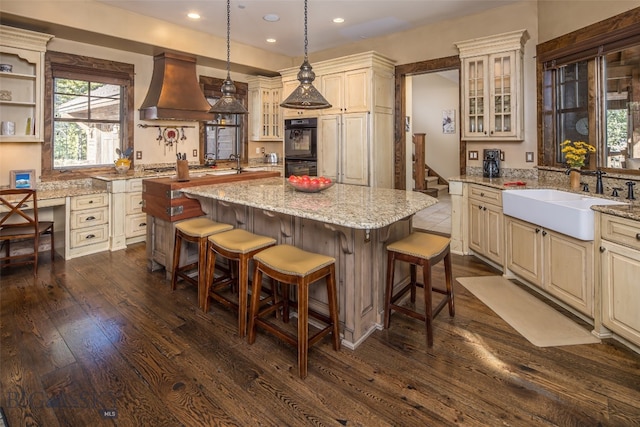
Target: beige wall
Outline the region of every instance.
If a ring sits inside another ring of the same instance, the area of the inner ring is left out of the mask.
[[[467,17],[463,17],[384,37],[365,40],[336,49],[310,54],[309,59],[313,62],[371,50],[377,51],[403,64],[448,56],[457,55],[456,42],[525,28],[531,37],[525,46],[524,64],[525,94],[525,140],[521,143],[470,143],[467,149],[480,151],[484,148],[500,148],[505,152],[506,160],[502,166],[509,168],[532,167],[533,163],[525,163],[524,152],[537,150],[536,137],[535,45],[540,42],[638,6],[640,1],[530,1],[526,0]],[[189,30],[168,23],[134,14],[91,1],[1,0],[1,12],[66,26],[69,38],[59,37],[52,40],[48,49],[64,52],[75,53],[135,64],[136,74],[135,109],[139,107],[146,94],[152,67],[152,46],[157,45],[217,61],[218,65],[198,66],[199,74],[215,77],[224,77],[225,40]],[[40,144],[2,143],[0,147],[0,185],[8,185],[8,171],[12,169],[35,169],[39,172],[41,167]],[[244,45],[232,44],[234,62],[249,68],[275,70],[299,66],[301,58],[291,58],[273,54]],[[143,151],[142,164],[172,162],[175,158],[175,151],[156,141],[157,129],[139,129],[136,113],[135,132],[135,151]],[[98,47],[90,38],[81,43],[70,41],[79,29],[109,34],[108,41],[113,48]],[[194,129],[186,129],[187,142],[178,149],[190,155],[197,146],[197,134]],[[235,81],[246,81],[244,74],[231,74]],[[255,156],[255,149],[266,144],[251,144],[250,155]],[[472,166],[482,166],[479,160],[468,164]],[[266,151],[277,151],[275,147],[266,147]]]
[[[175,126],[179,125],[193,126],[185,129],[186,141],[179,143],[177,147],[178,151],[187,153],[187,159],[191,161],[198,161],[197,157],[192,157],[193,151],[199,149],[199,137],[197,123],[187,122],[158,121],[154,122],[142,121],[138,119],[138,110],[147,93],[151,77],[153,65],[153,56],[146,55],[54,38],[48,45],[48,50],[94,57],[132,64],[135,68],[134,121],[134,141],[135,151],[142,151],[142,160],[136,160],[136,164],[152,164],[173,162],[176,158],[176,146],[168,147],[156,140],[158,133],[158,128],[140,128],[137,124],[164,125]],[[40,181],[41,169],[41,143],[1,143],[0,148],[0,185],[9,185],[9,171],[16,169],[35,169],[38,181]],[[226,70],[197,66],[196,73],[200,75],[221,78],[226,77]],[[231,73],[232,79],[238,81],[246,81],[247,76],[243,74]],[[114,160],[118,157],[114,151]]]
[[[538,21],[539,42],[542,43],[557,37],[603,20],[610,17],[640,6],[640,0],[629,0],[625,1],[609,0],[600,1],[556,0],[551,1],[547,0],[539,2]]]

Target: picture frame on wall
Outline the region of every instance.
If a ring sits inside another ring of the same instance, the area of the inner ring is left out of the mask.
[[[10,170],[10,184],[11,188],[22,189],[28,189],[35,188],[35,170]]]
[[[442,126],[444,134],[452,134],[456,132],[455,109],[449,109],[447,110],[443,110],[442,115]]]

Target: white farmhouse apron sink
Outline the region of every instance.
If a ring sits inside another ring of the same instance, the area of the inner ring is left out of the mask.
[[[586,196],[580,194],[550,189],[522,189],[518,190],[506,190],[502,191],[503,209],[504,214],[532,223],[581,240],[589,241],[594,239],[594,212],[590,207],[596,205],[624,205],[625,203],[602,198]]]

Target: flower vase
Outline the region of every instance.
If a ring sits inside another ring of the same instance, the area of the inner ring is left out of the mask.
[[[572,190],[579,190],[580,188],[580,184],[581,176],[580,171],[576,170],[571,170],[570,173],[570,186]]]

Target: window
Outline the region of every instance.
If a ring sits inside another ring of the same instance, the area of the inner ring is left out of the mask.
[[[215,115],[214,120],[209,122],[200,122],[200,143],[201,163],[204,163],[207,159],[228,160],[232,154],[241,156],[246,163],[248,154],[248,119],[246,114],[242,115]],[[220,89],[224,81],[217,78],[205,76],[199,76],[199,81],[208,102],[212,105],[218,100],[221,95]],[[246,107],[248,100],[248,83],[235,82],[237,99]]]
[[[559,146],[565,139],[585,141],[596,147],[595,156],[591,156],[585,168],[592,170],[596,168],[619,170],[623,169],[625,174],[640,174],[640,26],[636,25],[640,18],[640,7],[549,41],[537,46],[539,111],[539,149],[542,154],[541,166],[564,167],[564,159]]]
[[[112,165],[116,151],[122,150],[123,144],[121,130],[123,126],[122,103],[124,86],[81,80],[74,80],[63,78],[54,78],[53,111],[53,165],[54,169],[74,167],[90,167]]]
[[[118,157],[117,150],[125,151],[129,147],[133,147],[133,111],[134,67],[130,64],[55,52],[47,52],[45,64],[45,102],[45,122],[52,124],[45,127],[42,163],[42,176],[48,178],[73,178],[104,171],[112,171],[114,160]]]

